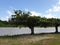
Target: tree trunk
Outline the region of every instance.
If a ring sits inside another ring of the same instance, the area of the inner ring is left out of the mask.
[[[56,26],[55,29],[56,29],[55,33],[58,33],[58,26]]]
[[[34,35],[34,27],[31,27],[31,35]]]

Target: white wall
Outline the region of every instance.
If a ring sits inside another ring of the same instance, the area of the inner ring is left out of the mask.
[[[30,34],[31,32],[32,31],[28,28],[15,28],[9,27],[7,28],[3,27],[1,28],[0,29],[0,36],[8,35],[12,35],[25,34]],[[55,32],[55,28],[53,27],[51,28],[34,28],[34,33],[45,33],[48,32],[46,33]],[[60,29],[60,28],[59,27],[59,29]]]

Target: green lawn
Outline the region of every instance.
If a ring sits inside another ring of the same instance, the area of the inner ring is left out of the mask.
[[[39,35],[29,35],[17,36],[10,36],[0,37],[0,45],[60,45],[60,34],[43,34]]]

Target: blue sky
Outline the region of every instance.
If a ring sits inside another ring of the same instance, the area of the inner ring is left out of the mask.
[[[25,11],[30,11],[32,14],[33,15],[44,17],[49,18],[53,18],[51,17],[56,18],[60,18],[60,0],[0,0],[0,19],[3,20],[8,20],[9,16],[10,18],[13,13],[14,8],[15,9],[19,9]]]

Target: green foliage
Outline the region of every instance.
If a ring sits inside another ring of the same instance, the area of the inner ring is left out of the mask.
[[[17,26],[23,25],[26,26],[30,28],[32,32],[33,35],[34,31],[33,31],[35,26],[39,25],[40,27],[39,22],[40,24],[40,17],[38,16],[29,16],[32,14],[29,12],[24,12],[20,10],[16,10],[14,11],[15,15],[12,15],[12,17],[9,21],[13,26],[13,24]]]
[[[34,26],[43,27],[50,27],[58,25],[56,24],[60,25],[60,19],[56,18],[48,18],[48,19],[44,17],[36,16],[31,16],[31,13],[29,12],[24,12],[20,10],[14,10],[14,13],[11,17],[8,22],[6,21],[1,21],[0,19],[0,27],[10,27],[21,26],[21,25],[29,27],[36,27]]]
[[[29,16],[32,14],[29,12],[24,12],[19,10],[15,10],[14,13],[16,14],[11,16],[13,17],[9,20],[9,23],[19,26],[20,25],[28,26],[29,27],[33,27],[39,25],[38,23],[40,23],[40,17],[38,16]]]
[[[39,17],[35,16],[30,16],[29,18],[28,16],[27,22],[27,26],[32,27],[39,26],[37,25],[41,22],[40,21]]]
[[[60,19],[52,18],[48,18],[48,19],[44,17],[36,16],[31,16],[31,13],[29,12],[24,12],[20,10],[16,10],[14,11],[15,15],[14,13],[9,21],[10,24],[18,26],[22,25],[25,26],[29,27],[31,29],[32,35],[34,32],[34,28],[35,26],[42,27],[50,27],[58,25],[60,25]]]

